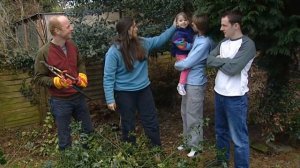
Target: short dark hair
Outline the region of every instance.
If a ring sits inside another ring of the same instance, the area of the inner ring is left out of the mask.
[[[194,23],[198,30],[202,32],[202,33],[206,35],[209,29],[209,19],[207,15],[208,14],[194,14],[192,18],[193,23]]]
[[[239,23],[237,24],[242,25],[242,13],[240,11],[236,11],[237,10],[233,11],[228,11],[224,12],[221,16],[223,18],[227,16],[230,23],[232,24]]]

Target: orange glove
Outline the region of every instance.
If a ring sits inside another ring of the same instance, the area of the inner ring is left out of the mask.
[[[54,86],[58,89],[64,88],[68,88],[72,85],[72,81],[70,79],[66,79],[62,78],[64,79],[58,77],[54,77],[53,80]]]
[[[83,73],[79,73],[77,78],[77,82],[76,85],[84,88],[87,87],[88,83],[87,76]]]

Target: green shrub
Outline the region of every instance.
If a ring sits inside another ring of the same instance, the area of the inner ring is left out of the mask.
[[[21,70],[26,71],[30,74],[33,74],[34,62],[34,56],[27,51],[23,49],[19,48],[16,49],[7,51],[7,58],[3,60],[1,60],[1,66],[14,70]]]
[[[289,132],[293,137],[295,139],[299,141],[300,139],[300,113],[298,112],[292,119]]]
[[[175,70],[174,66],[175,60],[175,58],[171,58],[171,56],[167,54],[168,55],[160,56],[157,58],[151,58],[151,61],[149,61],[149,75],[151,83],[151,87],[153,92],[154,97],[157,107],[166,107],[170,108],[175,107],[178,103],[180,98],[176,89],[179,79],[179,71]]]
[[[91,168],[95,168],[99,167],[104,168],[112,168],[110,167],[118,168],[125,167],[129,168],[138,167],[158,167],[163,168],[174,167],[174,166],[183,168],[186,167],[195,167],[199,166],[199,161],[201,157],[192,160],[188,159],[182,159],[179,155],[172,153],[169,155],[163,152],[161,148],[151,147],[147,138],[143,135],[137,135],[137,141],[136,145],[120,141],[120,136],[118,132],[114,132],[108,125],[103,125],[96,128],[95,133],[89,135],[81,133],[80,123],[73,122],[71,127],[72,131],[73,142],[72,147],[59,153],[55,161],[46,161],[43,167],[54,167],[61,168],[70,167]]]
[[[86,22],[83,16],[76,16],[79,17],[73,20],[74,28],[74,32],[73,39],[76,43],[80,51],[80,54],[85,58],[92,58],[93,61],[101,60],[101,62],[104,58],[104,56],[110,46],[110,43],[115,35],[115,31],[114,30],[110,25],[114,23],[109,23],[109,24],[104,20],[95,16],[95,21],[87,23]]]
[[[299,129],[300,131],[299,124],[300,126],[299,113],[300,108],[299,101],[295,97],[294,89],[293,85],[287,86],[289,87],[284,87],[280,90],[265,89],[265,93],[266,97],[260,102],[260,109],[257,115],[256,119],[257,123],[261,124],[264,130],[265,136],[272,138],[266,140],[276,140],[276,137],[284,134],[288,134],[292,137],[297,137],[299,140]]]
[[[4,156],[4,151],[3,153],[2,149],[0,149],[0,165],[2,165],[6,164],[7,161],[6,160]]]

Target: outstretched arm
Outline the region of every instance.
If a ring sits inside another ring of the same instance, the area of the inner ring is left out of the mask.
[[[166,42],[170,40],[170,39],[174,33],[176,29],[176,21],[174,18],[172,26],[158,36],[153,37],[149,38],[141,38],[143,43],[144,43],[144,47],[148,50],[148,52],[154,49],[162,47]]]
[[[147,38],[141,37],[141,38],[144,43],[145,48],[149,51],[153,50],[154,49],[162,47],[166,42],[170,40],[170,39],[174,33],[176,28],[173,26],[172,26],[169,28],[161,34],[158,36]]]

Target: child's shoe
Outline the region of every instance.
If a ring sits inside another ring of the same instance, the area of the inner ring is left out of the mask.
[[[177,87],[177,90],[179,94],[183,96],[186,95],[186,91],[185,90],[184,85],[179,83]]]

